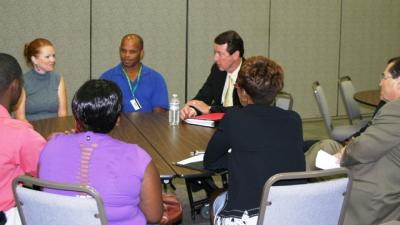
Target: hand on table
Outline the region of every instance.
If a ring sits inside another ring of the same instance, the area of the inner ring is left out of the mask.
[[[210,109],[211,107],[202,101],[198,100],[191,100],[186,103],[186,105],[181,109],[180,114],[180,118],[183,120],[189,118],[191,118],[197,116],[197,113],[195,109],[196,109],[202,113],[200,114],[208,114],[210,113]]]
[[[337,159],[337,163],[339,163],[340,164],[342,156],[345,150],[346,146],[345,146],[339,150],[339,152],[334,155]]]
[[[202,101],[198,100],[192,100],[186,103],[188,104],[185,104],[193,107],[200,111],[203,114],[208,114],[210,113],[210,109],[211,107]]]
[[[189,106],[190,105],[185,105],[180,111],[180,119],[183,120],[188,119],[186,118],[191,118],[197,115],[196,110]]]

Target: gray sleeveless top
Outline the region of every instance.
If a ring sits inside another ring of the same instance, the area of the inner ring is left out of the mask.
[[[32,70],[24,74],[24,87],[26,94],[26,99],[25,112],[27,120],[31,121],[53,117],[57,117],[59,104],[58,99],[58,89],[60,81],[60,75],[56,72],[49,72],[45,74],[40,74],[33,70]]]

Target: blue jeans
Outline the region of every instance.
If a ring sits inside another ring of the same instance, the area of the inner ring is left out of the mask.
[[[218,215],[222,209],[225,203],[226,199],[227,192],[226,191],[217,196],[217,197],[214,201],[213,206],[214,220],[214,224],[216,224],[216,219]]]

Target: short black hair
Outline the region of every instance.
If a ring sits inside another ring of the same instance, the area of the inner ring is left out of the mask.
[[[227,44],[227,50],[231,56],[235,51],[239,51],[240,55],[240,57],[243,57],[244,53],[244,46],[243,41],[239,34],[235,31],[231,30],[227,31],[226,31],[220,34],[214,39],[214,43],[220,45]]]
[[[22,70],[17,60],[12,56],[8,54],[4,53],[0,53],[0,95],[3,95],[4,93],[8,88],[14,80],[18,80],[22,83],[23,80],[22,75]]]
[[[388,64],[392,64],[392,63],[394,64],[390,67],[389,72],[391,74],[392,78],[396,79],[397,78],[400,76],[400,55],[399,57],[395,57],[390,59],[388,62]]]
[[[75,94],[71,104],[72,111],[77,123],[77,130],[84,131],[91,131],[99,133],[109,133],[114,128],[122,109],[122,94],[120,89],[114,82],[106,80],[100,80],[94,79],[86,82],[81,86]]]

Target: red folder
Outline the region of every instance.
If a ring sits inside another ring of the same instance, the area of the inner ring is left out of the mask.
[[[224,115],[224,113],[212,113],[208,114],[205,114],[194,117],[194,119],[210,120],[214,121],[218,121],[222,119]]]
[[[220,120],[223,118],[224,114],[225,113],[209,113],[211,114],[206,114],[194,117],[195,118],[189,118],[185,120],[186,123],[196,125],[210,127],[215,127],[215,122]]]

